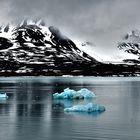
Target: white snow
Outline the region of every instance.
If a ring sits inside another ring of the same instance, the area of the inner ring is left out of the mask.
[[[125,59],[133,59],[138,60],[138,56],[137,56],[133,54],[127,53],[122,50],[120,50],[116,48],[114,52],[110,53],[112,54],[110,55],[109,56],[104,54],[100,54],[100,53],[96,51],[96,46],[91,46],[91,43],[90,45],[85,43],[84,42],[84,46],[83,43],[77,40],[74,40],[74,41],[78,48],[82,50],[88,54],[92,57],[96,59],[97,61],[105,63],[112,63],[117,64],[126,63],[122,61]],[[82,57],[82,53],[81,51],[81,55]]]
[[[94,50],[92,50],[90,49],[96,46],[87,45],[89,44],[84,43],[84,46],[83,43],[77,40],[74,40],[74,42],[79,49],[85,52],[91,56],[92,57],[96,59],[97,61],[102,62],[103,62],[103,59],[101,58],[97,55],[96,54]],[[83,56],[82,52],[81,54],[80,52],[81,56]]]

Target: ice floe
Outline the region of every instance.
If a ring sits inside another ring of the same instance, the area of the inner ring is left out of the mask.
[[[92,98],[96,97],[96,95],[91,91],[85,88],[83,88],[78,91],[76,91],[72,89],[67,88],[65,89],[64,90],[64,91],[60,93],[57,93],[53,94],[53,98],[56,99],[84,99],[87,98],[85,99]]]
[[[97,104],[91,103],[89,103],[85,105],[76,105],[72,107],[69,108],[65,108],[64,111],[67,112],[86,112],[90,113],[95,112],[104,112],[105,111],[105,107],[103,106],[101,106]]]

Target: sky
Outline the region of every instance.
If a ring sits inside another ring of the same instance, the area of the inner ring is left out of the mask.
[[[82,42],[86,41],[91,42],[94,44],[91,48],[87,48],[92,50],[99,55],[102,56],[116,57],[120,55],[116,45],[120,42],[122,37],[127,33],[134,29],[140,29],[140,0],[0,0],[1,11],[0,14],[0,24],[5,24],[13,22],[21,22],[24,18],[33,19],[37,19],[41,18],[46,22],[48,26],[51,25],[58,27],[64,34],[73,40],[78,40]]]

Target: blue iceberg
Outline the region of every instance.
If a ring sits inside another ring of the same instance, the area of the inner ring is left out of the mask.
[[[0,99],[3,99],[6,98],[4,99],[8,98],[7,94],[5,93],[0,93]]]
[[[86,104],[91,102],[94,100],[91,98],[89,99],[79,100],[65,99],[54,99],[52,102],[52,104],[58,106],[59,105],[63,106],[63,110],[65,108],[71,107],[75,105],[82,104]]]
[[[104,106],[96,105],[98,104],[89,103],[85,105],[76,105],[72,107],[68,108],[65,108],[64,111],[67,112],[85,112],[89,113],[96,112],[104,112],[105,111],[105,107]]]
[[[85,88],[80,89],[82,90],[77,91],[67,88],[65,89],[64,90],[64,91],[60,93],[57,93],[53,94],[53,98],[56,99],[84,99],[87,98],[85,99],[92,98],[96,97],[96,95],[91,91]]]

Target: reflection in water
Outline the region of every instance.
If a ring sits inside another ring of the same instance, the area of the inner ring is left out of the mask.
[[[97,140],[104,139],[129,139],[131,140],[140,139],[140,133],[139,135],[140,125],[140,101],[140,88],[139,86],[140,82],[140,78],[105,78],[85,77],[81,78],[75,77],[71,78],[55,77],[14,77],[12,78],[0,78],[0,92],[6,92],[9,97],[7,100],[0,100],[0,139],[5,140],[23,140],[27,139],[42,140],[56,140],[54,139],[61,140],[67,139],[68,140],[74,139],[78,140],[87,139],[93,139]],[[97,99],[87,100],[56,100],[52,99],[52,94],[58,92],[62,92],[64,88],[68,87],[77,90],[83,88],[87,88],[92,91],[94,91],[97,96]],[[81,104],[85,104],[89,102],[93,102],[103,104],[106,108],[106,112],[101,114],[95,113],[68,113],[64,113],[63,109],[66,107],[70,107],[74,105]]]
[[[94,112],[90,113],[84,112],[65,112],[65,114],[73,116],[87,117],[97,117],[103,113],[105,112]]]

